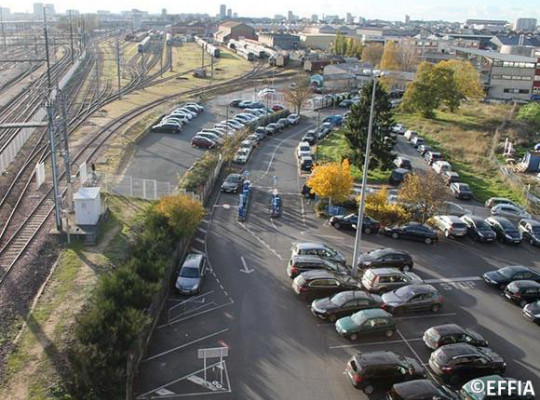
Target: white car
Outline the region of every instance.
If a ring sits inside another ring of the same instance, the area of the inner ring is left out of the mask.
[[[300,158],[313,155],[312,154],[311,152],[311,148],[308,142],[300,142],[297,148],[297,149],[296,153],[298,158]]]
[[[240,148],[236,153],[233,160],[236,163],[242,164],[246,164],[251,153],[251,151],[247,148]]]
[[[205,128],[200,131],[202,132],[207,132],[215,134],[221,137],[225,136],[226,134],[226,132],[224,130],[216,128]]]
[[[190,120],[194,119],[193,118],[193,115],[182,110],[177,110],[179,109],[175,110],[169,115],[174,116],[184,116]]]
[[[243,140],[240,145],[240,149],[248,149],[250,152],[253,148],[253,142],[249,140],[245,139],[247,140]]]
[[[451,165],[449,162],[440,160],[442,161],[440,161],[435,162],[432,166],[433,170],[438,174],[442,174],[444,172],[453,170],[452,169]]]
[[[230,119],[229,120],[221,121],[221,123],[229,125],[237,129],[241,129],[245,126],[244,124],[234,120]]]
[[[410,141],[414,136],[418,136],[418,132],[410,130],[407,130],[404,134],[405,139],[406,139]]]
[[[162,119],[162,122],[172,121],[177,122],[181,124],[185,124],[189,123],[189,119],[186,118],[188,117],[182,116],[167,116]]]
[[[211,140],[217,144],[222,144],[224,140],[218,135],[214,133],[206,132],[201,132],[203,131],[199,132],[194,136],[200,137],[204,137],[210,140]]]
[[[276,90],[272,88],[265,88],[258,92],[258,96],[261,97],[267,96],[268,95],[275,94],[276,92]]]
[[[187,103],[186,102],[185,106],[192,106],[199,110],[200,112],[204,111],[204,107],[201,105],[197,103],[191,102]]]
[[[228,125],[224,123],[218,123],[213,126],[216,128],[222,129],[224,130],[230,134],[235,132],[239,130],[239,129],[232,126],[233,125]]]
[[[299,122],[300,118],[301,117],[297,114],[291,114],[286,118],[289,120],[290,124],[295,125]]]
[[[530,219],[531,215],[525,211],[513,205],[509,204],[500,204],[492,207],[490,211],[492,215],[499,216],[514,220],[519,219]]]

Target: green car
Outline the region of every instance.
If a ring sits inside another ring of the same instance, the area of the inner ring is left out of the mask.
[[[351,340],[356,340],[360,334],[383,333],[387,337],[391,337],[394,333],[396,329],[396,322],[391,314],[381,309],[375,308],[360,311],[350,316],[339,319],[335,324],[336,330],[340,335]]]

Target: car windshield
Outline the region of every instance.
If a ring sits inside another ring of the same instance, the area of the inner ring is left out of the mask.
[[[305,152],[307,151],[308,153],[310,150],[310,146],[301,146],[300,149],[300,151]]]
[[[197,278],[199,277],[199,273],[197,268],[189,267],[185,267],[184,269],[183,267],[180,273],[180,277],[187,278]]]
[[[225,180],[229,183],[237,183],[239,180],[240,179],[239,176],[230,176]]]
[[[360,311],[359,313],[353,314],[351,318],[355,325],[360,326],[364,324],[364,323],[367,319]]]
[[[532,232],[536,235],[540,235],[540,226],[533,226],[532,228]]]
[[[412,297],[413,293],[410,289],[409,287],[405,286],[404,287],[397,289],[394,293],[396,296],[404,300],[407,300]]]
[[[335,295],[331,298],[331,302],[335,305],[337,306],[341,306],[347,302],[350,298],[350,297],[347,293],[343,292]]]
[[[498,270],[499,275],[500,274],[506,278],[507,278],[511,279],[514,275],[514,269],[511,267],[505,267]]]
[[[479,221],[477,221],[476,224],[477,229],[481,231],[490,231],[492,230],[490,226],[485,221],[481,220]]]

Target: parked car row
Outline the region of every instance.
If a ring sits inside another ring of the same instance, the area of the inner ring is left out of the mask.
[[[186,103],[186,104],[175,109],[169,114],[163,117],[158,124],[151,127],[151,131],[157,133],[180,133],[184,125],[188,124],[192,119],[197,117],[200,113],[204,111],[204,107],[196,103]]]
[[[540,313],[537,306],[540,299],[540,272],[530,267],[518,265],[508,266],[484,273],[482,277],[487,284],[503,291],[505,298],[517,304],[524,309],[522,314],[527,318],[537,323],[540,321]],[[530,303],[534,304],[529,309],[524,308]]]

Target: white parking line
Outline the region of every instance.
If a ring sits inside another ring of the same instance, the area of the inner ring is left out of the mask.
[[[207,313],[227,306],[233,304],[232,298],[229,303],[223,304],[203,311],[183,318],[179,318],[171,320],[169,323],[163,324],[156,327],[156,329],[160,329],[192,318],[202,315]]]
[[[206,229],[203,228],[199,226],[197,229],[199,231],[203,233],[206,233]]]
[[[381,345],[390,344],[403,343],[403,340],[390,340],[388,341],[371,342],[365,343],[357,343],[353,344],[343,345],[330,346],[329,349],[335,349],[346,348],[364,346]],[[412,338],[414,339],[409,339],[409,341],[420,341],[423,339],[421,338]]]
[[[401,320],[410,319],[425,319],[435,317],[439,317],[454,316],[458,314],[456,313],[442,313],[440,314],[434,313],[430,315],[427,315],[411,316],[399,317],[395,317],[393,318]]]
[[[198,242],[203,244],[205,243],[204,239],[202,239],[198,237],[197,236],[194,240]]]
[[[191,247],[190,250],[190,252],[193,252],[199,254],[204,254],[204,252],[194,248],[195,247]]]
[[[402,339],[412,352],[421,364],[423,363],[422,359],[420,358],[418,354],[413,348],[410,344],[409,342],[403,335],[398,328],[396,331]],[[421,340],[423,339],[418,339]]]
[[[455,282],[474,281],[478,281],[483,280],[483,278],[479,276],[471,276],[473,277],[452,278],[432,279],[430,279],[424,280],[424,283],[429,283],[427,284],[436,283],[450,283]]]
[[[205,296],[214,292],[214,290],[211,290],[211,291],[195,296],[183,300],[177,304],[169,308],[169,311],[177,307],[190,302],[194,302],[197,303],[199,298],[204,298]]]
[[[184,344],[176,347],[155,355],[147,358],[141,361],[144,362],[149,361],[163,356],[171,353],[180,349],[187,347],[191,345],[205,340],[226,332],[230,329],[226,328],[221,330],[205,336]]]

